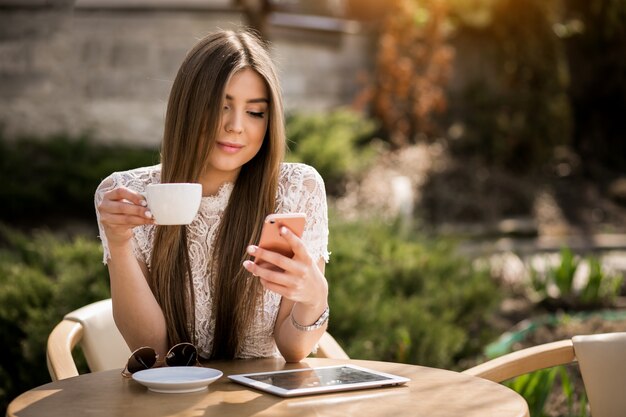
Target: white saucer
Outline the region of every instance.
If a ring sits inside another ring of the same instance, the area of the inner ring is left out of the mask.
[[[210,383],[220,378],[224,374],[220,371],[213,368],[195,367],[169,367],[155,368],[139,371],[133,374],[132,378],[152,391],[162,393],[184,393],[200,391],[206,389]]]

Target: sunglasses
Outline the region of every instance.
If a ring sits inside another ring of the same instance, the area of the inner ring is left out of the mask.
[[[173,367],[180,366],[199,366],[198,353],[197,349],[192,343],[180,343],[172,347],[166,354],[164,362],[167,366]],[[122,372],[123,377],[129,377],[136,372],[154,367],[158,362],[158,355],[154,349],[150,347],[142,347],[132,352],[125,367]]]

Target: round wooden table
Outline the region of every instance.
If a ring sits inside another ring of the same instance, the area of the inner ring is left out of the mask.
[[[8,417],[46,416],[53,417],[82,416],[105,417],[114,416],[145,417],[187,416],[191,417],[210,416],[228,417],[247,416],[358,416],[411,416],[448,417],[452,416],[475,417],[529,417],[528,406],[522,397],[505,386],[486,380],[447,370],[404,364],[372,361],[308,358],[300,363],[287,364],[281,359],[240,360],[208,363],[204,366],[221,370],[225,375],[202,392],[181,394],[155,394],[133,380],[122,377],[119,370],[115,370],[86,374],[50,383],[25,392],[11,402],[7,410]],[[410,382],[404,386],[381,388],[298,397],[286,399],[251,389],[228,380],[227,375],[254,372],[345,364],[357,365],[410,378]]]

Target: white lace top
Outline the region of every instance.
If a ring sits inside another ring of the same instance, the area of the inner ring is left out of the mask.
[[[218,227],[233,188],[233,183],[225,183],[214,196],[203,197],[198,214],[191,224],[187,226],[189,250],[195,299],[195,335],[201,356],[208,357],[212,348],[215,321],[211,307],[212,301],[211,280],[208,272],[208,268]],[[307,220],[302,238],[309,253],[313,259],[323,258],[327,263],[329,255],[327,250],[328,238],[328,225],[326,195],[323,180],[314,168],[304,164],[294,163],[282,163],[277,196],[277,213],[302,212],[307,213]],[[267,290],[264,294],[264,301],[257,311],[257,319],[244,339],[243,345],[238,357],[243,358],[280,356],[273,335],[274,326],[282,296]],[[121,186],[143,193],[148,184],[160,182],[161,169],[160,165],[114,173],[101,182],[95,193],[96,208],[102,200],[105,192]],[[157,225],[145,225],[134,228],[134,253],[138,260],[146,264],[149,270],[155,230]],[[98,211],[96,211],[104,254],[102,262],[107,263],[110,256],[107,240],[100,219]]]

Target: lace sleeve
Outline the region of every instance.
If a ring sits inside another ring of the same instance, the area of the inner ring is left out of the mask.
[[[104,194],[109,191],[115,188],[116,182],[114,178],[114,173],[100,183],[96,190],[94,198],[94,202],[96,215],[99,232],[99,237],[101,241],[103,249],[103,263],[107,264],[108,259],[110,259],[110,252],[108,247],[108,243],[100,217],[98,206],[102,203]]]
[[[141,187],[136,184],[132,184],[125,180],[123,173],[113,173],[101,182],[97,188],[94,197],[94,202],[99,233],[99,237],[101,241],[103,249],[103,263],[106,264],[110,258],[110,252],[107,239],[100,217],[98,209],[99,204],[103,201],[103,197],[105,193],[118,187],[123,186],[140,191]],[[146,246],[139,243],[145,240],[145,228],[140,227],[136,227],[133,231],[133,240],[132,244],[134,256],[140,261],[147,264],[145,254],[139,248]]]
[[[325,262],[329,262],[328,241],[329,232],[328,227],[328,213],[325,186],[322,178],[314,168],[306,165],[301,165],[302,169],[300,181],[300,197],[297,203],[294,211],[306,213],[307,217],[303,239],[308,250],[313,259],[316,260],[323,258]]]

